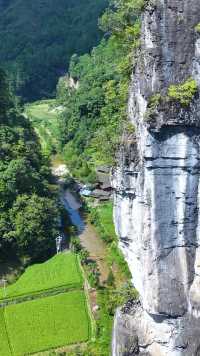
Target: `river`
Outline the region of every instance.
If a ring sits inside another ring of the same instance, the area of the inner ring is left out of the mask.
[[[79,211],[79,210],[81,207],[81,205],[69,189],[63,190],[61,187],[61,201],[67,212],[73,225],[76,226],[78,234],[78,235],[82,233],[85,229],[85,223]]]
[[[105,244],[101,239],[97,233],[93,225],[87,220],[83,218],[80,212],[81,204],[73,193],[69,189],[63,190],[62,188],[61,195],[61,201],[69,215],[71,221],[74,226],[76,226],[79,237],[82,245],[89,253],[91,258],[97,262],[99,268],[100,274],[100,282],[102,283],[108,278],[109,268],[106,259],[106,250],[107,248]]]

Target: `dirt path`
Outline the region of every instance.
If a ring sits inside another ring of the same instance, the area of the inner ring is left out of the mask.
[[[106,259],[106,246],[104,243],[97,234],[97,233],[95,229],[91,223],[87,222],[87,223],[83,232],[79,235],[81,243],[82,243],[83,247],[85,247],[90,254],[90,257],[97,262],[99,268],[100,274],[100,282],[102,283],[107,279],[109,271],[108,265],[105,259]]]

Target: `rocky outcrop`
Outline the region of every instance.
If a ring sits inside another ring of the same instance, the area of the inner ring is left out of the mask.
[[[90,195],[100,201],[107,201],[111,199],[112,197],[112,189],[110,177],[110,170],[111,170],[110,166],[106,166],[101,165],[103,166],[97,166],[96,171],[96,182],[92,191]]]
[[[130,92],[129,109],[130,119],[137,129],[135,138],[128,137],[122,146],[119,158],[119,165],[113,174],[113,184],[115,191],[115,207],[114,216],[116,229],[120,239],[120,246],[124,253],[132,273],[134,284],[140,294],[141,304],[131,310],[119,310],[116,315],[113,342],[113,356],[129,355],[172,356],[200,356],[200,101],[199,97],[200,79],[200,39],[195,32],[195,27],[200,21],[200,0],[159,0],[150,2],[143,16],[142,27],[141,51],[134,73]],[[149,99],[158,93],[165,98],[170,85],[183,83],[192,77],[196,82],[199,89],[189,105],[184,106],[177,101],[166,100],[162,102],[152,115],[147,119]]]

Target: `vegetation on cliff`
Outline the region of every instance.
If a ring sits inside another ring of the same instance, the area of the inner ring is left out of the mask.
[[[183,106],[188,106],[191,102],[198,90],[198,86],[196,82],[193,78],[190,78],[183,83],[175,85],[171,85],[168,89],[168,98],[174,101],[180,102]]]
[[[200,31],[200,23],[198,23],[195,27],[195,30],[199,35]]]

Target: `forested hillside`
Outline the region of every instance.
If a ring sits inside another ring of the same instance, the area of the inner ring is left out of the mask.
[[[46,256],[54,249],[55,242],[54,240],[57,235],[58,213],[55,200],[50,188],[51,178],[51,174],[48,166],[50,165],[42,155],[39,142],[32,128],[30,123],[19,111],[15,106],[12,98],[10,94],[5,74],[1,69],[0,72],[0,259],[6,259],[11,255],[17,257],[27,257],[33,260]]]
[[[20,108],[20,101],[11,96],[4,71],[0,72],[0,264],[10,266],[14,256],[21,260],[20,266],[47,259],[56,246],[58,255],[43,265],[32,266],[12,285],[6,286],[7,275],[3,273],[1,298],[13,304],[6,306],[0,316],[1,327],[0,344],[5,343],[0,348],[0,356],[32,353],[64,346],[61,353],[72,356],[106,356],[110,354],[113,321],[116,308],[129,300],[134,301],[138,296],[130,281],[131,276],[127,265],[117,245],[118,241],[113,224],[113,204],[109,175],[110,167],[116,163],[116,155],[124,133],[128,133],[132,140],[135,127],[127,121],[127,106],[129,86],[135,56],[140,46],[140,15],[146,0],[110,0],[108,9],[103,11],[107,1],[81,0],[37,0],[33,2],[26,0],[11,1],[9,5],[0,1],[4,22],[0,26],[0,35],[2,26],[6,29],[5,40],[0,44],[0,52],[10,54],[4,60],[18,94],[31,101]],[[55,240],[61,228],[63,240],[59,247]],[[52,183],[50,164],[55,175],[56,188]],[[98,165],[103,165],[101,177],[96,173]],[[99,33],[105,32],[104,38],[97,44]],[[89,197],[84,196],[85,184],[88,185]],[[93,195],[93,188],[104,196]],[[62,268],[67,255],[69,263]],[[56,350],[48,353],[58,355],[60,351]],[[53,98],[42,99],[51,94]],[[31,103],[32,98],[41,99]],[[62,9],[67,2],[66,12]],[[60,210],[56,198],[62,206]],[[98,21],[100,12],[104,13]],[[56,97],[53,96],[53,84]]]
[[[23,0],[0,0],[0,65],[7,69],[10,74],[11,79],[17,94],[23,96],[23,99],[30,100],[52,96],[56,86],[57,78],[67,70],[70,58],[75,53],[79,54],[87,52],[97,43],[100,38],[100,33],[98,30],[98,18],[101,13],[107,4],[107,0]]]
[[[79,57],[74,55],[71,60],[69,72],[69,77],[73,78],[75,85],[71,85],[73,81],[66,77],[60,79],[57,88],[57,100],[59,105],[63,104],[64,110],[60,118],[60,126],[61,135],[60,142],[62,145],[63,154],[68,166],[79,179],[85,177],[91,181],[95,180],[94,173],[94,166],[104,163],[112,165],[121,140],[122,133],[128,131],[131,135],[134,131],[134,127],[127,121],[127,110],[128,92],[129,84],[132,68],[134,64],[134,55],[139,47],[140,27],[140,20],[139,16],[141,11],[146,2],[142,0],[135,1],[129,0],[117,0],[110,2],[110,6],[103,15],[100,21],[100,27],[106,34],[107,39],[103,39],[99,45],[92,50],[91,54],[86,54]]]

